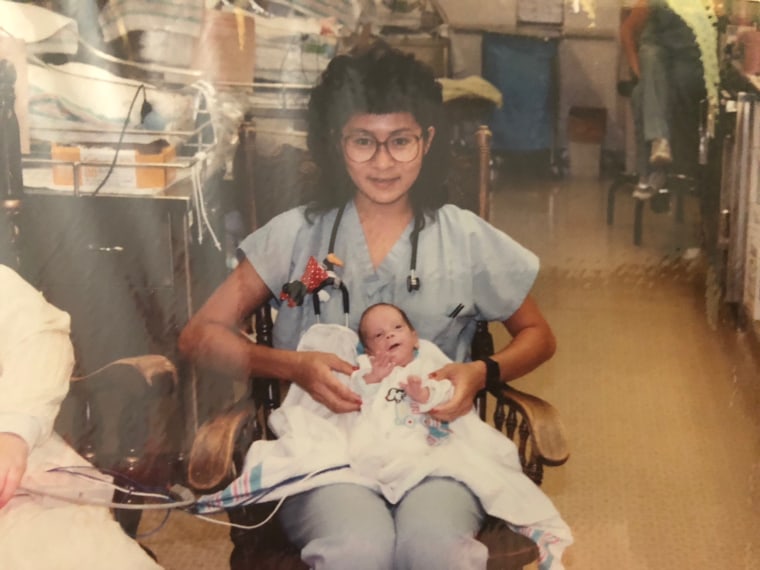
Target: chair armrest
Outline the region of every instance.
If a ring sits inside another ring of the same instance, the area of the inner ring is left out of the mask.
[[[161,355],[150,354],[135,357],[123,358],[110,363],[85,376],[75,376],[71,378],[71,383],[98,377],[103,372],[115,366],[127,366],[131,367],[141,374],[149,386],[153,385],[155,378],[165,374],[170,374],[175,390],[178,385],[178,376],[176,368],[172,362],[167,358]]]
[[[113,361],[86,375],[72,377],[70,389],[56,420],[56,431],[79,453],[97,467],[113,471],[146,485],[161,485],[176,480],[181,459],[181,435],[178,431],[182,424],[180,405],[178,398],[178,373],[173,363],[163,355],[148,354]]]
[[[501,391],[501,396],[507,403],[516,406],[527,420],[530,426],[538,453],[546,464],[554,466],[562,465],[569,459],[569,452],[564,425],[557,410],[549,403],[537,397],[518,390],[506,384]]]
[[[551,404],[537,397],[518,390],[508,385],[503,384],[488,391],[496,397],[497,402],[494,414],[494,426],[505,434],[517,444],[522,464],[527,475],[540,485],[543,475],[543,465],[558,466],[563,464],[570,458],[565,429],[558,412]]]
[[[261,425],[258,418],[258,406],[250,396],[246,396],[231,407],[205,422],[198,430],[194,438],[187,462],[187,481],[190,488],[199,492],[210,493],[220,490],[229,484],[241,470],[246,453],[252,442],[262,438]]]

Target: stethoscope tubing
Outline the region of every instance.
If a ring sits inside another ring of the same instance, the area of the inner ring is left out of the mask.
[[[412,248],[410,263],[410,270],[407,280],[407,288],[410,293],[419,290],[421,284],[420,279],[416,274],[416,265],[418,250],[419,234],[424,225],[424,220],[422,214],[416,213],[415,216],[413,229],[410,237]],[[333,271],[335,266],[330,260],[334,255],[335,245],[338,231],[346,206],[345,204],[338,209],[332,228],[328,249],[328,255],[325,261],[328,270]],[[348,305],[347,294],[344,283],[338,284],[344,292],[344,309],[347,315],[348,312],[347,307]],[[315,290],[314,297],[315,313],[319,314],[317,309],[319,301]],[[327,284],[334,284],[326,281],[317,289],[321,290]]]
[[[345,320],[345,326],[348,326],[349,322],[348,318],[350,311],[349,295],[347,287],[342,281],[338,281],[336,286],[336,278],[330,277],[321,283],[312,293],[314,312],[316,316],[317,322],[321,322],[321,312],[320,301],[318,293],[326,287],[331,285],[341,289],[343,309]]]

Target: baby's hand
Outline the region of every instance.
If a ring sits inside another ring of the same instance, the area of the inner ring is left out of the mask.
[[[369,384],[378,383],[388,376],[395,366],[395,364],[389,355],[382,355],[378,357],[370,356],[369,358],[372,370],[364,376],[365,383]]]
[[[411,375],[407,379],[407,383],[400,383],[400,386],[403,388],[407,395],[415,401],[419,403],[426,403],[430,396],[430,389],[427,387],[422,385],[422,380],[419,376]]]

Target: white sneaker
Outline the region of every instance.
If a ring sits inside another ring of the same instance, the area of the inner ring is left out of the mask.
[[[664,166],[672,163],[672,155],[668,139],[660,138],[652,140],[651,145],[650,157],[649,160],[650,164],[658,166]]]
[[[653,170],[647,178],[646,184],[655,192],[658,192],[666,186],[668,181],[666,172],[662,170]]]
[[[652,187],[647,184],[638,183],[634,189],[632,193],[632,197],[636,199],[642,200],[646,200],[650,198],[654,195],[655,191]]]

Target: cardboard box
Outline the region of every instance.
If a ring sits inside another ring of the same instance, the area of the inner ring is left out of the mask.
[[[450,46],[448,38],[441,38],[437,37],[425,38],[403,35],[397,35],[389,34],[382,37],[389,45],[402,51],[414,55],[417,59],[431,67],[436,77],[446,77],[450,76],[450,63],[449,58]]]
[[[605,108],[591,107],[572,107],[569,112],[567,127],[567,136],[570,141],[586,143],[601,143],[604,139],[606,132],[607,113]]]
[[[193,68],[202,71],[205,79],[212,82],[230,82],[249,83],[254,80],[255,62],[255,19],[252,15],[237,9],[233,12],[205,9],[200,40],[194,43],[196,47],[193,59]]]
[[[80,187],[85,188],[96,187],[106,176],[115,152],[113,147],[90,145],[82,145],[72,146],[53,143],[51,150],[51,159],[73,163],[77,162],[96,163],[98,165],[80,165],[78,169]],[[176,177],[176,168],[115,166],[106,185],[123,189],[135,188],[144,189],[167,187]],[[117,163],[172,163],[177,155],[174,147],[165,143],[154,143],[147,145],[125,145],[119,152]],[[58,186],[73,187],[74,168],[70,165],[53,165],[53,183]]]

